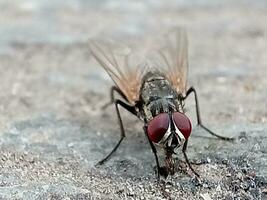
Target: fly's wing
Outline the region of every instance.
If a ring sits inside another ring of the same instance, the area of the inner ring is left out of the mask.
[[[139,64],[135,61],[140,60],[135,57],[133,60],[132,56],[131,49],[121,46],[116,45],[110,42],[104,42],[90,41],[90,51],[92,55],[105,70],[109,75],[113,81],[126,97],[129,102],[133,105],[139,100],[139,95],[142,82],[142,78],[144,73],[146,69],[144,65]]]
[[[188,42],[186,32],[184,29],[178,28],[166,35],[163,39],[161,47],[152,58],[151,62],[153,67],[159,71],[166,76],[166,77],[171,83],[174,89],[179,93],[185,94],[186,90],[187,79],[188,67]]]

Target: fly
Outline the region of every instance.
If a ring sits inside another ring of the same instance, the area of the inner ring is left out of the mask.
[[[115,106],[116,111],[120,127],[121,137],[110,153],[103,159],[98,164],[102,165],[110,158],[120,145],[125,137],[125,131],[119,109],[119,106],[125,109],[140,119],[144,122],[143,128],[155,158],[157,169],[157,173],[158,181],[161,175],[166,177],[175,173],[175,160],[173,156],[180,147],[188,166],[195,175],[199,176],[190,163],[186,153],[188,141],[192,130],[191,120],[186,116],[184,108],[185,101],[190,94],[194,94],[196,109],[197,125],[202,128],[210,134],[224,140],[231,140],[233,139],[218,135],[202,124],[196,90],[192,87],[187,88],[188,56],[188,42],[185,30],[178,28],[171,32],[165,37],[163,46],[157,50],[156,55],[147,66],[137,65],[129,66],[129,52],[124,55],[125,51],[119,52],[120,54],[113,52],[109,46],[102,45],[96,42],[91,42],[90,47],[91,54],[106,71],[109,75],[115,84],[111,89],[111,101]],[[157,153],[156,145],[162,147],[165,152],[165,166],[160,166]],[[122,98],[114,98],[116,93]]]

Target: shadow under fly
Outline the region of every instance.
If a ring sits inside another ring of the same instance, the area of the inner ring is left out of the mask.
[[[157,177],[159,181],[160,175],[166,177],[175,173],[175,161],[172,156],[177,152],[180,146],[185,159],[188,166],[196,176],[200,175],[192,168],[186,153],[188,141],[192,128],[190,119],[185,115],[184,104],[189,95],[193,94],[195,100],[197,121],[197,125],[202,128],[210,134],[222,140],[231,140],[233,139],[218,135],[203,125],[201,120],[198,99],[196,91],[193,86],[187,89],[188,55],[188,42],[186,33],[184,29],[178,28],[165,35],[163,44],[156,52],[156,56],[145,65],[130,65],[129,60],[130,53],[126,50],[120,51],[116,51],[110,45],[106,45],[102,42],[90,41],[90,51],[92,55],[105,70],[116,84],[110,89],[111,101],[115,106],[121,133],[120,139],[108,155],[97,164],[101,165],[106,162],[118,148],[125,137],[125,132],[120,113],[119,106],[125,109],[140,119],[144,122],[143,128],[155,158],[157,169]],[[155,145],[162,147],[165,153],[165,166],[161,167],[159,163],[157,152]],[[116,92],[121,98],[114,98]]]

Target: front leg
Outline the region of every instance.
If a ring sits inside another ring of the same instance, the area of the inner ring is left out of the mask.
[[[210,134],[219,138],[223,140],[231,141],[235,139],[234,138],[230,138],[222,136],[219,135],[215,133],[203,125],[201,120],[200,113],[199,105],[198,100],[197,94],[195,89],[193,88],[195,87],[191,87],[187,90],[186,95],[183,99],[185,100],[191,93],[194,93],[195,99],[196,110],[197,118],[197,124],[202,128],[208,132]]]
[[[199,177],[199,174],[195,171],[191,165],[186,153],[187,148],[188,140],[186,140],[183,146],[183,147],[182,151],[186,162],[188,166],[194,174],[198,177]]]
[[[157,169],[157,180],[159,183],[160,177],[160,173],[161,169],[159,163],[158,157],[157,155],[157,151],[155,146],[151,140],[150,139],[147,132],[147,126],[146,124],[143,128],[146,136],[148,140],[153,153],[156,161]]]

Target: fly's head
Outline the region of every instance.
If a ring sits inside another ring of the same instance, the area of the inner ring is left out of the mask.
[[[148,136],[149,138],[152,142],[161,146],[165,149],[167,157],[170,157],[178,148],[184,144],[185,140],[187,140],[191,133],[192,128],[191,123],[188,117],[184,114],[180,112],[173,112],[169,113],[161,113],[157,115],[148,123],[147,130]]]
[[[161,113],[155,116],[148,124],[147,129],[147,133],[150,140],[154,143],[163,147],[165,151],[166,156],[165,161],[165,167],[160,167],[160,174],[166,177],[170,174],[173,175],[175,172],[175,161],[172,156],[184,143],[189,137],[191,133],[192,128],[190,120],[186,115],[180,112],[172,112],[168,113]]]

